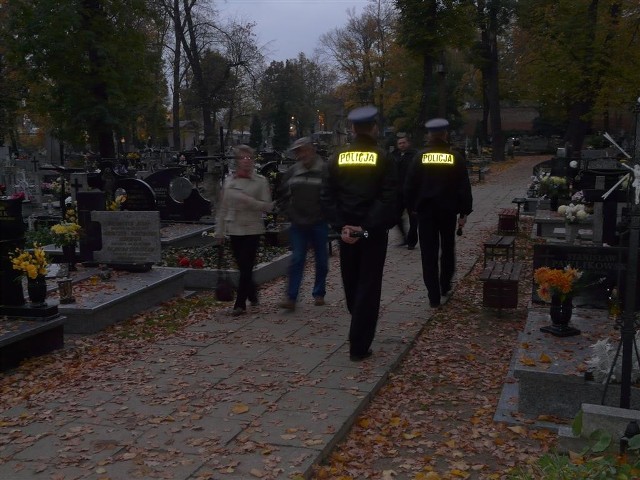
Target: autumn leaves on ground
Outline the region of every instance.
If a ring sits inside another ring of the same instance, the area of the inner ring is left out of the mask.
[[[557,437],[554,432],[530,428],[531,421],[518,424],[495,423],[493,419],[518,336],[526,321],[528,293],[530,289],[531,262],[523,262],[525,266],[519,287],[519,309],[503,310],[500,317],[496,310],[482,308],[482,283],[477,279],[483,265],[477,265],[472,273],[459,284],[452,299],[432,318],[400,366],[358,419],[348,436],[331,454],[326,464],[316,471],[315,479],[371,479],[501,479],[512,467],[533,461],[548,450]],[[518,240],[519,255],[531,258],[532,243],[524,237]],[[530,223],[521,230],[530,231]]]
[[[531,422],[512,424],[495,423],[493,419],[518,336],[526,321],[532,262],[523,261],[525,269],[520,278],[519,309],[498,311],[482,308],[482,283],[478,280],[481,264],[459,283],[453,297],[427,324],[412,349],[360,416],[347,436],[314,473],[314,479],[501,479],[514,466],[523,464],[537,458],[553,444],[556,433],[533,429]],[[170,301],[153,311],[137,316],[98,335],[69,339],[66,349],[25,362],[19,369],[0,375],[0,409],[36,400],[38,393],[58,391],[62,394],[101,380],[101,372],[128,357],[144,358],[146,350],[158,340],[174,334],[228,306],[215,301],[211,293],[204,293],[195,297]],[[282,291],[284,278],[261,287],[262,298],[278,298]],[[518,256],[522,259],[531,257],[532,242],[521,233],[518,243]],[[331,268],[338,270],[337,257],[333,255]],[[530,231],[530,224],[522,227],[523,232]]]

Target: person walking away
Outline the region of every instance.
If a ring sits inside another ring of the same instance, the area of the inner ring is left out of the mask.
[[[417,216],[408,211],[404,196],[403,186],[407,175],[408,169],[416,153],[415,149],[411,148],[411,144],[407,134],[402,132],[397,134],[396,149],[392,152],[395,162],[398,174],[399,195],[398,202],[398,216],[397,225],[403,238],[399,246],[406,246],[410,250],[414,249],[418,241],[417,220]],[[409,220],[409,231],[405,232],[404,220],[403,216],[406,209]]]
[[[455,239],[456,223],[460,228],[464,227],[467,217],[472,211],[472,193],[464,156],[450,148],[448,141],[448,123],[446,119],[436,118],[426,122],[427,134],[427,147],[419,152],[410,166],[405,184],[405,196],[410,209],[417,212],[418,220],[423,276],[431,307],[438,308],[441,304],[441,298],[450,294],[455,267]]]
[[[246,304],[247,300],[254,306],[258,304],[257,288],[253,280],[253,269],[255,265],[260,236],[266,231],[262,214],[271,211],[273,207],[270,189],[266,178],[255,173],[255,151],[247,145],[239,145],[233,149],[236,166],[235,174],[227,177],[224,182],[220,201],[217,208],[215,236],[221,244],[224,240],[225,236],[229,236],[232,253],[239,269],[239,280],[235,303],[231,312],[231,316],[238,316],[246,313]]]
[[[374,339],[379,312],[383,272],[388,242],[388,231],[397,221],[397,176],[392,157],[376,144],[379,131],[377,124],[377,109],[373,105],[353,109],[348,116],[355,137],[350,146],[339,151],[330,158],[327,190],[322,194],[331,225],[340,233],[340,266],[347,307],[351,317],[349,336],[351,361],[360,361],[370,357],[373,353],[370,347]]]
[[[328,225],[320,201],[322,188],[326,186],[328,171],[326,163],[316,152],[310,137],[303,137],[294,142],[290,149],[296,157],[296,163],[289,168],[282,177],[279,188],[279,209],[283,211],[291,222],[289,237],[292,254],[288,270],[288,279],[285,300],[278,305],[282,308],[291,311],[295,309],[303,274],[309,244],[313,248],[315,259],[315,279],[312,291],[315,306],[321,306],[325,304],[324,298],[326,293],[326,279],[328,271]]]

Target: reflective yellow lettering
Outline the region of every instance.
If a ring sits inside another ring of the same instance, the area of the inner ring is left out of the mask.
[[[352,151],[350,152],[344,152],[339,154],[338,161],[338,166],[355,165],[376,165],[377,163],[378,154],[374,152],[364,152]]]
[[[422,155],[422,164],[454,164],[454,155],[446,153],[429,152]]]

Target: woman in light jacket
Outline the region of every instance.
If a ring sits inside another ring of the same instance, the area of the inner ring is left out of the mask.
[[[215,237],[223,241],[226,235],[230,238],[231,248],[239,270],[239,281],[235,303],[230,315],[237,316],[246,313],[246,304],[247,300],[253,305],[258,305],[257,289],[252,276],[257,254],[260,237],[265,231],[263,212],[271,212],[273,204],[269,185],[267,179],[255,172],[255,151],[247,145],[238,145],[234,150],[236,169],[235,174],[225,179],[219,204],[217,209]]]

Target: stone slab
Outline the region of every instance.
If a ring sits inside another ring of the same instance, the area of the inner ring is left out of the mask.
[[[155,305],[172,297],[182,295],[184,291],[184,280],[185,270],[176,268],[156,267],[147,272],[130,273],[116,281],[111,282],[114,288],[102,291],[97,291],[92,294],[76,300],[76,303],[58,306],[60,313],[66,316],[65,333],[94,333]]]
[[[102,250],[94,250],[94,257],[97,262],[109,264],[140,264],[157,263],[161,261],[160,223],[159,211],[107,211],[103,212],[93,211],[91,215],[91,220],[100,223],[102,234]]]
[[[259,285],[267,282],[286,274],[290,259],[292,253],[287,253],[269,262],[261,263],[255,266],[253,273],[254,282]],[[215,289],[220,271],[207,269],[186,269],[184,283],[185,288],[198,290],[203,289]],[[226,271],[228,277],[236,287],[238,283],[239,273],[237,270]]]
[[[40,318],[10,317],[0,320],[0,372],[15,367],[24,359],[45,354],[64,346],[63,328],[66,318],[59,314],[52,317]]]
[[[547,312],[540,309],[530,310],[525,330],[521,334],[519,347],[515,354],[514,376],[518,381],[518,411],[530,415],[550,415],[572,419],[579,411],[583,403],[601,404],[606,385],[584,379],[584,362],[591,357],[590,347],[598,340],[606,337],[613,328],[613,322],[607,318],[607,312],[594,309],[575,309],[571,325],[581,330],[581,335],[562,338],[540,332],[540,328],[551,324]],[[619,384],[609,384],[604,403],[609,406],[619,405],[620,389]],[[632,408],[640,409],[640,389],[633,388],[631,403]],[[543,354],[551,359],[550,363],[540,361]]]

